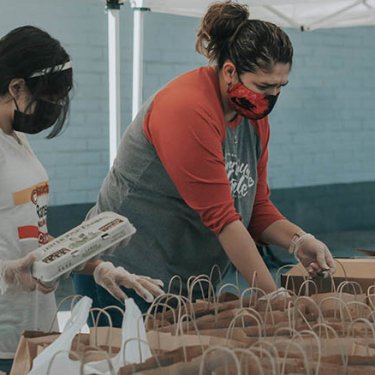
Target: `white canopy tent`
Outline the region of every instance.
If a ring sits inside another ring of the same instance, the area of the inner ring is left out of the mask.
[[[242,0],[238,2],[249,4],[250,18],[270,21],[282,27],[298,28],[302,31],[310,31],[321,28],[351,27],[356,26],[375,25],[375,0]],[[133,92],[132,113],[134,118],[142,102],[143,72],[143,17],[144,11],[158,12],[179,15],[201,17],[207,8],[214,0],[129,0],[134,13],[133,48]],[[109,23],[109,71],[110,81],[109,85],[110,109],[110,164],[112,165],[119,143],[121,126],[120,119],[119,65],[119,36],[118,14],[120,6],[126,0],[107,0]]]
[[[245,3],[249,5],[250,13],[250,18],[266,20],[277,24],[283,27],[295,27],[305,30],[311,30],[324,27],[343,27],[375,24],[375,0],[241,0],[240,3]],[[177,15],[194,16],[201,17],[209,5],[214,0],[130,0],[131,6],[136,9],[148,9],[154,12],[168,13]]]

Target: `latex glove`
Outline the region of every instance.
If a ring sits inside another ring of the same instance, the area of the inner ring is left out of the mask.
[[[0,261],[0,291],[3,295],[9,287],[11,287],[17,290],[28,291],[33,291],[36,289],[44,293],[48,293],[52,292],[55,288],[55,286],[51,287],[47,287],[42,285],[32,276],[31,269],[32,265],[36,259],[34,254],[29,254],[24,257],[16,260]]]
[[[283,299],[289,298],[291,297],[287,289],[286,289],[282,287],[258,299],[260,301],[273,301],[279,298],[285,298]]]
[[[154,296],[158,296],[164,294],[164,292],[160,287],[165,286],[161,280],[155,279],[145,276],[140,276],[135,274],[131,274],[122,267],[115,267],[111,262],[101,262],[95,269],[93,275],[96,283],[106,289],[110,294],[123,303],[127,296],[120,288],[122,286],[130,289],[134,289],[137,294],[147,302],[150,303],[154,300]]]
[[[316,239],[312,234],[307,233],[303,233],[297,236],[299,237],[291,245],[290,249],[294,254],[296,258],[306,269],[311,277],[313,277],[317,275],[326,277],[335,273],[336,270],[333,258],[327,246],[322,242]]]

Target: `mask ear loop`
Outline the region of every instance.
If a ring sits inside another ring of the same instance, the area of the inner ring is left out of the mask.
[[[19,108],[16,100],[12,95],[12,99],[16,107],[15,111],[14,109],[13,112],[13,118],[12,122],[14,121],[15,113],[17,110],[19,113]],[[17,136],[16,135],[15,130],[14,132],[13,122],[12,124],[12,128],[11,126],[12,131],[11,135],[17,139],[18,143],[21,143]]]
[[[16,100],[13,96],[12,98],[15,104],[17,111],[20,111]]]
[[[20,110],[15,97],[12,96],[12,98],[15,104],[16,108],[17,111],[25,114],[27,112],[24,112],[20,111]],[[31,100],[31,102],[26,106],[25,111],[35,102],[37,103],[38,101],[34,99],[35,100]]]

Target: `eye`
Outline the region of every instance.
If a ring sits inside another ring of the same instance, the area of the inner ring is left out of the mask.
[[[258,89],[264,91],[262,90],[266,90],[270,88],[269,86],[261,85],[256,85],[256,86]]]

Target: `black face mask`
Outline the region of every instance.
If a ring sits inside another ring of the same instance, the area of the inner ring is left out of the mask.
[[[50,127],[55,124],[60,115],[62,110],[62,106],[58,104],[53,103],[42,100],[38,100],[36,104],[35,111],[31,114],[27,114],[19,111],[17,103],[16,104],[17,109],[14,112],[13,124],[12,125],[14,130],[17,131],[29,134],[35,134],[40,132]]]

